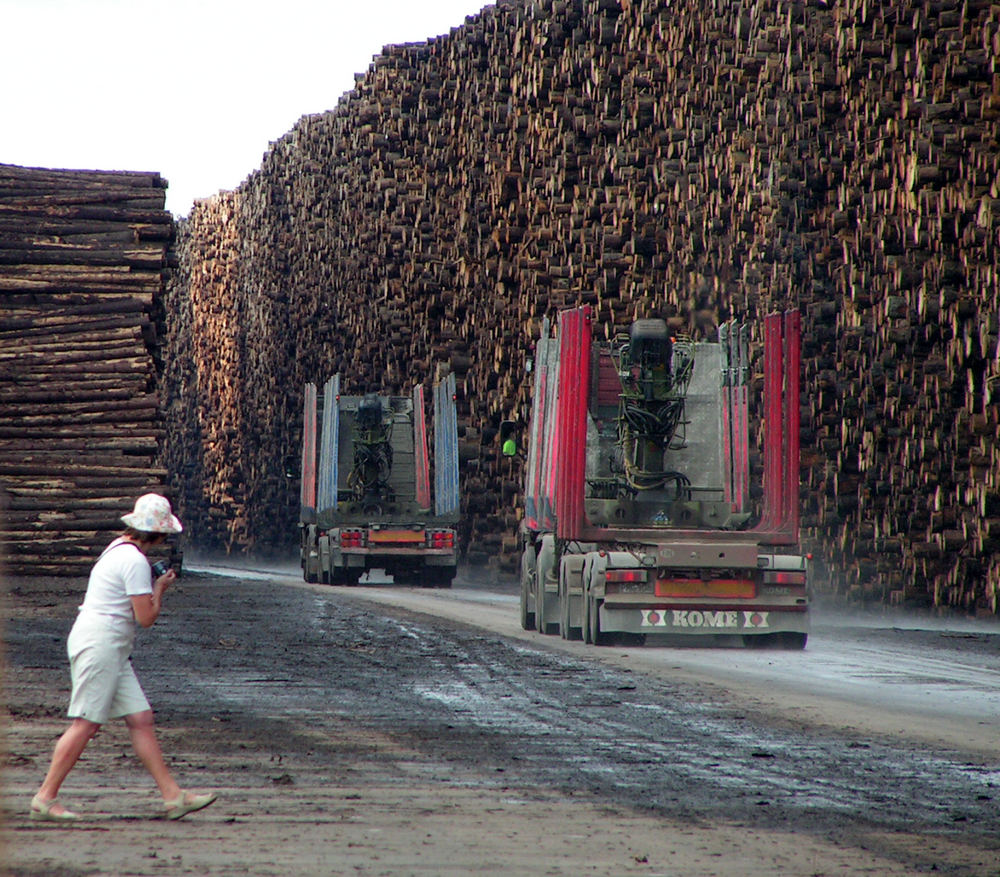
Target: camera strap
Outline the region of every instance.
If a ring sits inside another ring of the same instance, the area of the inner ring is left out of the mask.
[[[113,549],[122,545],[131,545],[138,550],[138,546],[122,537],[119,537],[104,549],[98,559],[99,560],[103,558],[107,553]]]

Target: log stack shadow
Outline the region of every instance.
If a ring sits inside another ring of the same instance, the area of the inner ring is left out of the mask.
[[[526,371],[541,318],[578,303],[590,304],[609,333],[637,316],[665,315],[676,331],[703,338],[733,314],[755,322],[766,310],[796,307],[804,314],[803,508],[823,587],[865,599],[937,603],[995,612],[1000,585],[1000,470],[997,447],[998,309],[1000,9],[985,0],[937,0],[919,5],[845,0],[837,3],[611,0],[509,0],[424,43],[387,47],[332,111],[303,117],[237,190],[200,202],[179,231],[180,268],[170,292],[171,340],[167,461],[180,473],[185,511],[209,546],[239,551],[285,550],[294,547],[301,387],[339,370],[349,391],[404,392],[446,368],[458,376],[466,544],[472,556],[514,564],[520,483],[519,462],[501,458],[494,438],[501,419],[527,419],[531,383]]]
[[[106,541],[123,527],[119,519],[144,491],[169,494],[167,471],[158,460],[164,433],[159,391],[164,333],[163,288],[174,224],[164,205],[166,182],[156,173],[54,170],[0,164],[0,479],[7,491],[7,505],[1,536],[9,574],[79,575],[89,569]]]

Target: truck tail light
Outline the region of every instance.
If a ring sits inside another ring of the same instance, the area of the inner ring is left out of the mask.
[[[341,531],[340,536],[340,544],[341,548],[359,548],[363,547],[365,542],[364,531],[359,529],[346,529]]]
[[[451,530],[430,530],[427,534],[427,543],[429,547],[436,549],[443,549],[454,548],[455,540],[455,533]]]
[[[607,569],[605,575],[606,582],[638,582],[643,583],[648,580],[648,574],[646,570],[638,569]]]

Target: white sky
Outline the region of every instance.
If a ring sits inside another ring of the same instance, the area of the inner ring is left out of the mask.
[[[169,181],[166,208],[178,216],[187,215],[194,200],[237,187],[260,163],[270,143],[288,132],[302,115],[331,110],[386,44],[421,41],[447,32],[488,4],[484,0],[161,0],[0,0],[0,163],[53,168],[158,171]]]

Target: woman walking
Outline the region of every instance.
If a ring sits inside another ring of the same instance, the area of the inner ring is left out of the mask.
[[[137,500],[132,512],[122,517],[127,529],[104,550],[92,569],[86,594],[66,644],[71,666],[72,690],[69,713],[72,723],[56,743],[49,770],[30,807],[31,818],[53,821],[73,821],[80,816],[64,807],[57,798],[60,787],[90,741],[109,718],[124,717],[135,752],[156,783],[163,798],[166,818],[177,819],[212,804],[216,794],[196,794],[182,790],[169,772],[156,737],[152,710],[129,661],[137,626],[148,628],[156,621],[161,609],[164,594],[177,576],[172,569],[153,579],[146,554],[164,541],[169,534],[182,532],[182,523],[173,515],[167,498],[148,493]]]

